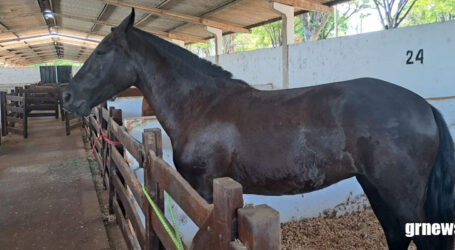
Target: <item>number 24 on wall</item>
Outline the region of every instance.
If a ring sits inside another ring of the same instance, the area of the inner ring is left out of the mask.
[[[424,58],[424,53],[423,49],[422,49],[418,50],[418,51],[414,61],[413,62],[414,57],[413,59],[414,52],[412,50],[408,50],[406,54],[408,57],[406,64],[414,64],[414,62],[420,62],[420,64],[423,64]]]

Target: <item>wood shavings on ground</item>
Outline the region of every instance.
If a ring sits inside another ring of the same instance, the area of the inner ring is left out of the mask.
[[[371,209],[352,213],[344,216],[327,218],[322,217],[305,219],[281,224],[282,249],[287,250],[318,249],[316,250],[331,249],[367,249],[371,250],[378,249],[388,249],[385,237],[379,222]],[[409,249],[416,249],[413,243]]]

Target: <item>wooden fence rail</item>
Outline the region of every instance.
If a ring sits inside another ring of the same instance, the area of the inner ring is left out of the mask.
[[[121,110],[113,108],[107,109],[99,106],[93,109],[94,116],[84,117],[84,125],[90,143],[94,149],[95,158],[99,164],[105,185],[109,192],[109,202],[110,212],[115,215],[130,249],[178,249],[158,217],[160,213],[173,233],[172,225],[164,216],[164,192],[168,193],[173,199],[194,222],[199,228],[190,245],[184,245],[184,249],[280,249],[280,235],[279,214],[271,208],[265,205],[243,208],[242,186],[230,178],[218,178],[213,181],[213,205],[204,200],[178,172],[162,159],[162,152],[161,131],[157,129],[145,129],[142,135],[142,143],[132,137],[122,125],[122,119]],[[157,215],[147,200],[140,183],[135,176],[124,156],[127,150],[144,169],[144,186],[147,192],[159,209]],[[141,220],[138,213],[139,208],[145,216],[145,226]]]

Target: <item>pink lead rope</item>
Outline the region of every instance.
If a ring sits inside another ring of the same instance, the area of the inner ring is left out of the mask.
[[[104,131],[101,126],[99,127],[101,134],[101,135],[97,137],[97,138],[94,142],[92,150],[92,154],[96,153],[95,152],[96,142],[99,141],[103,140],[109,144],[112,145],[118,146],[122,145],[121,142],[118,141],[114,141],[110,140]]]

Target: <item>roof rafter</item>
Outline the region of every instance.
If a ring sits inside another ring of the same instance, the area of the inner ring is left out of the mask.
[[[329,6],[325,5],[313,0],[269,0],[269,2],[274,2],[283,4],[291,6],[298,9],[306,10],[310,11],[327,12],[333,12],[333,8]]]
[[[157,15],[166,17],[176,19],[183,21],[200,25],[209,26],[221,29],[221,30],[228,31],[244,33],[251,33],[248,29],[235,25],[223,22],[221,22],[206,18],[189,15],[173,11],[144,6],[139,4],[126,2],[115,0],[101,0],[104,2],[123,7],[135,8],[139,10]]]
[[[4,16],[0,16],[0,20],[8,20],[12,19],[28,17],[33,16],[43,15],[42,14],[41,12],[31,12],[29,13],[23,13],[14,15]]]
[[[0,34],[11,33],[15,33],[30,32],[42,30],[46,29],[47,31],[48,27],[46,26],[37,26],[39,27],[29,28],[14,29],[4,30],[0,31]]]
[[[181,33],[168,32],[146,28],[140,28],[143,30],[149,33],[162,37],[172,39],[182,40],[188,42],[198,42],[207,43],[207,41],[200,37],[198,37]],[[94,19],[83,17],[66,14],[56,14],[61,17],[68,18],[76,20],[90,22],[96,24],[101,24],[106,26],[113,27],[118,26],[115,24],[111,23]]]
[[[232,0],[232,1],[223,5],[217,7],[205,13],[200,16],[201,18],[208,17],[208,16],[217,12],[233,6],[237,4],[243,0]],[[168,32],[174,31],[182,28],[190,24],[190,23],[187,22],[183,24],[168,30]]]
[[[33,48],[25,41],[23,41],[23,42],[25,46],[23,47],[28,47],[30,51],[31,51],[37,55]],[[4,23],[0,22],[0,26],[4,28],[5,30],[10,31],[10,28],[6,25]],[[10,32],[15,36],[16,36],[17,39],[20,39],[20,37],[17,33],[13,32]],[[2,46],[3,49],[6,46]]]
[[[29,42],[28,44],[24,44],[23,41],[18,41],[15,43],[5,45],[1,46],[0,44],[0,51],[2,51],[8,49],[13,49],[20,48],[31,45],[33,46],[37,45],[48,44],[53,44],[54,41],[50,37],[46,36],[42,37],[44,38],[37,40],[32,41],[34,42]],[[91,48],[95,48],[97,46],[96,44],[92,44],[84,41],[71,40],[66,38],[60,37],[56,37],[54,42],[60,42],[64,44],[66,44],[78,46],[82,46]]]

